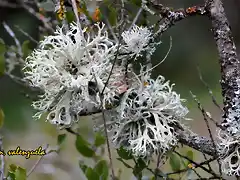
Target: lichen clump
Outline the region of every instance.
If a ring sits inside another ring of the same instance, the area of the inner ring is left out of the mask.
[[[175,125],[181,126],[181,122],[188,112],[187,108],[182,105],[183,100],[179,98],[181,96],[172,90],[173,86],[160,75],[156,80],[150,78],[150,72],[141,70],[140,74],[138,75],[126,68],[125,64],[128,60],[143,56],[144,54],[151,55],[155,50],[155,46],[160,43],[152,40],[153,34],[148,28],[139,27],[135,25],[121,34],[123,41],[119,42],[109,38],[107,31],[104,24],[97,23],[94,28],[90,31],[86,29],[81,29],[77,24],[72,23],[69,32],[63,32],[63,28],[58,28],[54,35],[47,36],[27,59],[24,70],[25,74],[25,79],[29,81],[32,86],[40,88],[43,92],[37,101],[33,102],[33,107],[38,111],[34,117],[39,119],[42,114],[47,112],[47,119],[51,124],[55,124],[61,127],[69,127],[79,119],[78,116],[91,110],[115,106],[117,101],[118,106],[113,110],[117,112],[114,117],[107,119],[111,124],[107,130],[113,132],[111,139],[116,148],[122,146],[128,150],[132,151],[135,156],[148,157],[154,153],[166,153],[169,149],[177,144]],[[125,77],[128,73],[132,73],[132,77]]]
[[[160,76],[155,80],[151,79],[147,73],[143,78],[130,89],[125,94],[118,109],[119,113],[115,120],[115,127],[111,128],[115,135],[111,138],[117,147],[122,146],[134,153],[134,155],[143,157],[150,156],[154,153],[163,154],[177,144],[176,134],[174,128],[174,124],[180,124],[188,112],[187,108],[182,105],[182,100],[176,92],[172,90],[173,85],[169,85],[169,81],[165,81],[164,77]]]

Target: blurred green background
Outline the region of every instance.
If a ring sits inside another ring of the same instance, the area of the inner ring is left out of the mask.
[[[196,64],[198,64],[202,73],[204,79],[209,85],[220,104],[222,104],[220,84],[219,86],[220,72],[217,51],[211,31],[211,23],[207,17],[193,17],[182,21],[167,31],[162,38],[162,43],[158,48],[154,55],[153,65],[158,63],[166,54],[168,50],[171,36],[173,45],[170,53],[166,60],[158,67],[154,71],[153,78],[160,74],[164,76],[175,84],[175,90],[181,94],[182,98],[187,99],[187,105],[190,111],[189,116],[194,119],[188,123],[195,133],[208,136],[207,130],[200,112],[191,97],[189,91],[196,95],[207,110],[211,113],[213,117],[220,121],[221,113],[213,104],[207,90],[199,79]],[[4,150],[15,149],[18,144],[25,149],[38,147],[40,145],[49,144],[53,146],[56,145],[56,137],[59,131],[49,124],[43,121],[34,121],[32,118],[34,111],[31,106],[31,100],[25,97],[23,92],[29,92],[28,90],[16,84],[9,77],[3,76],[0,79],[0,107],[4,110],[5,118],[4,126],[1,130],[1,135],[3,135],[4,146]],[[45,157],[38,169],[32,174],[30,179],[76,179],[80,174],[78,166],[79,156],[74,147],[74,137],[69,134],[67,142],[61,156],[53,155]],[[38,40],[38,27],[39,21],[23,9],[19,8],[9,8],[1,6],[0,0],[0,38],[4,39],[6,44],[14,44],[13,40],[4,29],[2,25],[3,21],[13,28],[18,38],[22,43],[28,38],[16,29],[14,25],[20,26],[23,30],[27,32],[34,38]],[[224,4],[231,26],[237,48],[240,41],[240,0],[224,0]],[[162,4],[175,8],[186,8],[190,6],[204,3],[200,0],[162,0]],[[37,158],[32,158],[28,161],[23,157],[9,157],[5,157],[7,163],[17,162],[16,163],[30,169]],[[88,118],[83,118],[79,123],[82,134],[87,138],[91,133],[91,127]],[[128,177],[128,171],[124,170],[122,177]],[[120,162],[114,161],[116,167],[124,167],[118,163]],[[34,42],[30,46],[35,47]],[[213,133],[215,131],[213,126]]]

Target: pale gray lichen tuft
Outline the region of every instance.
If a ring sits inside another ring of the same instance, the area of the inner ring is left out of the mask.
[[[176,133],[174,129],[174,124],[180,124],[188,112],[187,108],[182,105],[183,100],[181,99],[179,94],[172,90],[173,85],[169,85],[169,81],[165,82],[164,77],[160,76],[155,80],[151,79],[148,73],[146,73],[136,82],[132,86],[125,94],[121,101],[120,105],[117,109],[118,114],[113,119],[114,122],[108,130],[113,133],[112,138],[113,143],[118,149],[121,145],[126,149],[133,152],[134,155],[140,157],[151,157],[153,153],[155,153],[163,155],[174,146],[177,144],[177,140]]]
[[[26,59],[26,64],[24,69],[25,75],[25,79],[29,81],[32,86],[40,88],[45,93],[39,97],[39,100],[33,102],[33,107],[39,111],[34,117],[38,119],[43,113],[48,112],[47,120],[53,124],[60,124],[63,126],[69,126],[78,119],[77,116],[83,111],[93,107],[97,107],[101,105],[100,93],[103,89],[107,80],[112,67],[112,61],[116,54],[117,48],[117,44],[108,38],[108,34],[103,24],[99,23],[95,24],[96,28],[96,32],[89,32],[85,29],[80,30],[78,26],[74,23],[68,32],[64,33],[62,28],[58,28],[54,35],[48,36],[41,42],[39,48],[35,49],[33,53]],[[103,106],[112,102],[119,93],[118,91],[122,84],[113,83],[115,80],[121,82],[124,74],[124,68],[116,65],[114,68],[115,75],[110,77],[109,84],[104,91],[103,98]],[[90,89],[89,85],[92,85],[92,89]]]

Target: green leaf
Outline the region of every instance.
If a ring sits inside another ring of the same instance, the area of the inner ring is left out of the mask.
[[[31,41],[27,40],[23,42],[22,47],[23,59],[25,59],[32,51],[29,47],[30,42]]]
[[[79,166],[85,174],[87,168],[89,167],[83,163],[85,162],[79,161]]]
[[[100,180],[100,176],[91,168],[90,167],[86,169],[85,174],[88,180]]]
[[[89,143],[83,139],[80,135],[78,135],[75,142],[75,145],[79,153],[86,157],[91,157],[95,156],[95,152],[89,147]]]
[[[0,129],[1,129],[4,123],[4,120],[5,116],[3,111],[0,107]]]
[[[61,145],[66,138],[66,134],[61,134],[59,135],[58,136],[57,141],[58,145]]]
[[[129,151],[128,151],[121,146],[118,150],[117,148],[117,152],[120,157],[125,160],[128,160],[133,158],[132,153]]]
[[[17,167],[15,164],[10,164],[9,167],[9,171],[14,173],[16,171]]]
[[[94,169],[96,173],[97,171],[97,173],[101,178],[101,180],[107,180],[108,178],[108,173],[109,175],[108,169],[108,165],[106,161],[105,160],[101,160],[95,165]]]
[[[95,140],[94,144],[97,148],[98,147],[102,145],[105,144],[106,140],[104,136],[100,133],[96,133],[95,136]]]
[[[26,180],[27,178],[26,170],[25,169],[15,165],[16,164],[13,164],[9,165],[9,167],[7,177],[8,177],[12,180]]]
[[[27,178],[26,169],[24,169],[20,167],[19,166],[16,170],[15,175],[15,180],[26,180]]]
[[[175,154],[172,153],[170,157],[170,158],[169,162],[171,167],[173,171],[177,171],[180,170],[181,166],[181,163],[179,157]]]
[[[67,11],[66,14],[66,18],[68,23],[70,23],[74,21],[75,17],[74,12],[72,11]]]
[[[8,171],[7,177],[11,180],[15,180],[15,174],[12,172]]]
[[[142,175],[142,171],[147,167],[146,163],[140,158],[138,158],[137,162],[133,170],[133,174],[137,177],[141,179]]]
[[[143,169],[147,167],[147,166],[143,159],[139,158],[138,157],[137,163],[138,167]]]
[[[191,160],[193,160],[194,155],[192,150],[189,150],[187,151],[185,156],[189,158]],[[190,163],[192,163],[190,161],[186,160],[184,160],[183,163],[185,168],[187,168],[189,164]]]

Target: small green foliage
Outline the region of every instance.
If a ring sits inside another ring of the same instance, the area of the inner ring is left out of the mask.
[[[11,180],[15,180],[15,174],[14,173],[9,171],[7,175],[7,179],[8,178]]]
[[[12,180],[26,180],[27,178],[26,169],[20,167],[15,165],[16,164],[13,164],[9,165],[9,167],[7,177]]]
[[[79,166],[82,170],[84,172],[85,174],[85,172],[88,167],[89,166],[87,166],[81,161],[79,161]]]
[[[133,159],[132,153],[129,151],[128,151],[122,147],[121,146],[118,150],[117,148],[117,152],[119,156],[120,157],[125,160],[128,160]]]
[[[64,141],[66,138],[66,134],[62,134],[58,135],[57,141],[58,145],[61,145]]]
[[[105,138],[101,133],[97,132],[95,135],[95,140],[94,144],[97,148],[98,147],[102,145],[105,144],[106,140]]]
[[[85,140],[81,137],[83,136],[78,135],[76,138],[75,145],[77,149],[80,154],[86,157],[94,157],[95,155],[95,154],[94,150],[89,147],[89,143]]]
[[[134,173],[135,177],[137,177],[141,179],[142,177],[142,172],[147,166],[145,162],[142,160],[144,159],[138,158],[135,165],[133,171],[133,175]]]
[[[174,172],[177,171],[179,171],[181,167],[181,163],[179,157],[180,156],[175,155],[177,154],[171,153],[170,156],[169,162],[171,167]]]
[[[109,171],[108,170],[108,165],[106,161],[105,160],[101,160],[95,165],[94,169],[95,173],[96,171],[97,173],[101,178],[101,180],[107,180],[108,178]]]
[[[32,51],[29,46],[30,42],[31,41],[27,40],[23,42],[22,47],[23,59],[25,59]]]
[[[85,174],[88,180],[100,180],[100,176],[96,173],[98,172],[96,172],[90,167],[88,167],[85,172]]]
[[[6,46],[3,40],[0,38],[0,76],[4,74],[5,68],[5,63],[4,58],[5,60],[4,55],[6,51]]]
[[[67,11],[66,14],[66,18],[68,22],[68,23],[72,23],[75,19],[74,20],[75,16],[73,11]]]
[[[15,176],[16,180],[26,180],[27,179],[26,170],[26,169],[19,167],[16,169]]]
[[[17,168],[18,167],[14,164],[10,164],[9,167],[9,171],[11,172],[15,172]]]
[[[102,160],[98,161],[94,168],[89,167],[86,165],[81,161],[79,161],[79,166],[82,170],[86,176],[88,180],[107,180],[108,178],[109,172],[108,167],[109,169],[107,162],[105,160]]]
[[[194,155],[192,150],[189,150],[187,151],[185,156],[189,158],[191,161],[192,159],[193,161]],[[187,168],[190,162],[191,163],[190,161],[184,159],[183,162],[185,168]]]

